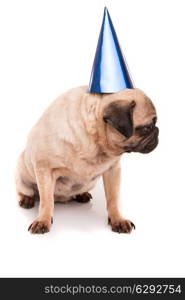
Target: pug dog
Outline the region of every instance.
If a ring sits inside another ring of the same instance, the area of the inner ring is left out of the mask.
[[[16,173],[16,187],[20,206],[24,208],[32,208],[35,202],[39,198],[39,211],[38,216],[28,229],[31,233],[45,233],[50,230],[53,219],[54,202],[59,201],[65,201],[74,200],[80,202],[87,202],[92,198],[89,192],[95,185],[99,177],[103,175],[103,179],[108,213],[108,223],[114,232],[123,233],[130,233],[136,226],[122,215],[119,207],[120,191],[120,159],[123,153],[132,152],[148,153],[155,149],[158,143],[158,135],[159,131],[156,125],[157,117],[155,108],[151,100],[140,89],[127,89],[111,94],[92,94],[87,92],[87,86],[72,89],[62,95],[51,104],[33,128],[29,135],[26,147],[19,158]]]

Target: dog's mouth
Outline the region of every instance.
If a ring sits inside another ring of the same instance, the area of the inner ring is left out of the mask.
[[[136,144],[132,144],[124,147],[124,150],[127,152],[137,152],[145,154],[149,153],[155,149],[157,147],[158,143],[158,139],[159,131],[158,127],[155,127],[151,134],[150,135],[146,137],[144,137]]]

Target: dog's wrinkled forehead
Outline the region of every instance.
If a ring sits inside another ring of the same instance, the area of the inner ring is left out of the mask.
[[[156,117],[156,111],[154,106],[152,102],[148,96],[142,91],[138,89],[126,89],[117,93],[106,96],[107,100],[111,102],[115,102],[119,100],[120,100],[120,105],[125,105],[125,104],[130,102],[130,103],[134,101],[136,105],[135,105],[133,113],[133,120],[134,126],[144,125],[148,123],[155,117]]]
[[[135,110],[134,108],[133,120],[134,126],[145,125],[151,122],[156,115],[156,111],[154,106],[152,102],[146,95],[142,95],[142,97],[136,97],[135,101],[136,103]]]

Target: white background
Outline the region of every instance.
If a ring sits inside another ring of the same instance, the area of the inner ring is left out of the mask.
[[[60,0],[15,0],[0,1],[0,177],[0,276],[58,276],[62,277],[111,276],[131,277],[138,276],[185,276],[184,252],[185,206],[184,160],[185,146],[184,140],[185,78],[185,50],[184,33],[185,29],[184,6],[185,2],[178,0],[171,1],[167,0],[118,0],[114,1]],[[104,4],[108,7],[111,16],[136,86],[144,90],[152,99],[156,106],[158,112],[160,132],[160,143],[157,149],[148,155],[136,154],[127,154],[122,160],[123,169],[122,198],[125,215],[136,224],[136,231],[129,235],[113,233],[107,225],[107,217],[103,187],[101,181],[92,192],[94,200],[87,204],[56,205],[53,228],[49,234],[41,235],[31,235],[26,229],[37,216],[38,206],[30,210],[25,210],[18,207],[15,193],[14,174],[17,157],[24,147],[28,132],[46,107],[61,93],[72,87],[88,84],[102,19]]]

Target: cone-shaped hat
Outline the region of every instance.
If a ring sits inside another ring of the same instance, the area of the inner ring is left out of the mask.
[[[89,93],[115,93],[121,90],[128,88],[134,88],[133,83],[130,76],[125,59],[122,54],[121,50],[116,33],[107,8],[105,8],[104,13],[102,25],[100,33],[97,47],[93,65],[89,87]]]

